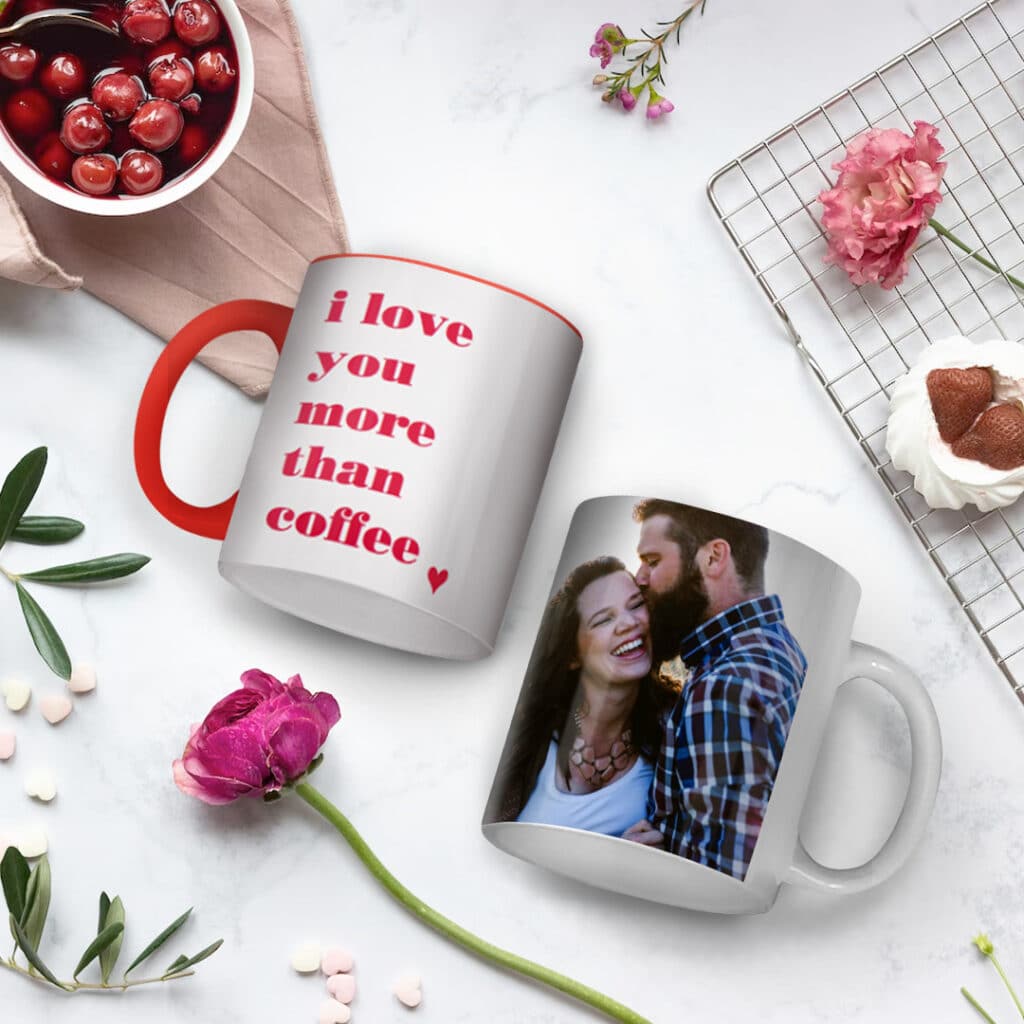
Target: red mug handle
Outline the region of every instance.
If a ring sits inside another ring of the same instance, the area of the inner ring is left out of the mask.
[[[135,426],[134,451],[137,475],[142,489],[152,504],[166,519],[185,530],[209,538],[224,540],[237,496],[237,491],[222,503],[208,507],[194,506],[182,500],[170,490],[163,475],[160,458],[162,432],[170,398],[185,369],[209,342],[224,334],[241,330],[255,330],[267,335],[281,353],[294,309],[279,304],[257,300],[237,300],[218,305],[195,317],[170,340],[151,371],[141,398]]]

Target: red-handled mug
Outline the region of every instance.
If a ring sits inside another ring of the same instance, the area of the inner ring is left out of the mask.
[[[218,568],[226,580],[274,607],[353,636],[418,653],[458,659],[481,658],[493,649],[582,350],[581,335],[564,317],[534,299],[490,281],[427,263],[390,256],[349,254],[322,258],[310,265],[295,309],[260,300],[237,300],[205,311],[171,339],[155,365],[141,397],[134,438],[139,483],[156,509],[173,524],[198,535],[223,540]],[[160,446],[168,402],[183,372],[209,341],[238,329],[264,332],[281,356],[238,492],[217,505],[200,508],[172,493],[161,470]]]

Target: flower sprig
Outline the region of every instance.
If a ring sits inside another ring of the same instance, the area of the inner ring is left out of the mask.
[[[54,625],[26,587],[24,583],[79,586],[118,579],[137,572],[151,560],[147,556],[128,552],[27,572],[12,572],[0,564],[0,574],[14,585],[24,618],[37,651],[53,672],[67,681],[71,674],[71,662],[66,648]],[[28,452],[8,474],[0,490],[0,550],[9,540],[38,545],[54,545],[72,540],[84,530],[84,525],[77,520],[64,517],[28,516],[24,514],[36,494],[46,467],[48,451],[44,446]]]
[[[179,980],[193,976],[195,966],[212,956],[224,942],[219,939],[192,956],[180,955],[161,973],[150,977],[129,979],[129,974],[155,954],[189,919],[192,909],[188,909],[163,930],[136,956],[118,979],[111,980],[121,951],[126,918],[124,905],[120,897],[110,898],[106,892],[100,894],[97,932],[80,957],[70,980],[60,980],[43,961],[39,949],[49,910],[51,894],[51,869],[45,854],[32,869],[16,847],[8,847],[0,863],[0,879],[9,915],[10,930],[15,944],[10,957],[0,956],[0,967],[70,993],[85,991],[121,992],[140,986]],[[96,982],[79,982],[79,976],[98,959],[100,980]],[[19,952],[25,961],[24,965],[17,960]]]
[[[610,22],[603,23],[595,34],[595,40],[589,51],[591,56],[599,59],[602,72],[594,77],[593,85],[603,86],[602,101],[608,103],[618,100],[626,112],[634,109],[643,93],[647,94],[646,117],[653,121],[674,110],[674,104],[656,90],[655,83],[664,84],[663,66],[669,62],[664,48],[673,35],[678,46],[683,24],[698,7],[703,15],[707,0],[692,0],[685,10],[672,21],[657,23],[664,30],[655,34],[641,28],[642,39],[627,38],[619,26]],[[626,67],[603,73],[615,56],[621,56],[627,63]],[[642,46],[640,50],[630,53],[629,47]]]
[[[1024,1019],[1024,1006],[995,954],[994,945],[988,935],[982,933],[972,939],[972,943],[982,955],[992,963],[1010,995],[1020,1015]],[[965,987],[961,987],[961,993],[968,1002],[987,1024],[995,1024],[994,1018],[984,1009],[978,1001]]]

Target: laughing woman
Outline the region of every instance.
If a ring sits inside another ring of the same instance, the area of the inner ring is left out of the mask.
[[[546,610],[525,687],[507,746],[488,819],[558,825],[627,838],[657,846],[663,838],[644,821],[653,765],[661,737],[661,715],[674,696],[666,685],[653,678],[648,610],[643,595],[621,561],[605,556],[574,568]]]

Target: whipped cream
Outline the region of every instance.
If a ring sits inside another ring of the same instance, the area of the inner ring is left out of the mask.
[[[970,502],[984,512],[1011,504],[1024,492],[1024,466],[1008,470],[997,470],[978,461],[958,458],[940,436],[927,388],[927,376],[934,369],[988,367],[993,374],[994,404],[1024,400],[1024,343],[999,339],[980,343],[958,336],[936,342],[929,347],[906,375],[896,384],[891,398],[886,445],[894,467],[913,474],[915,487],[932,508],[959,509]]]

